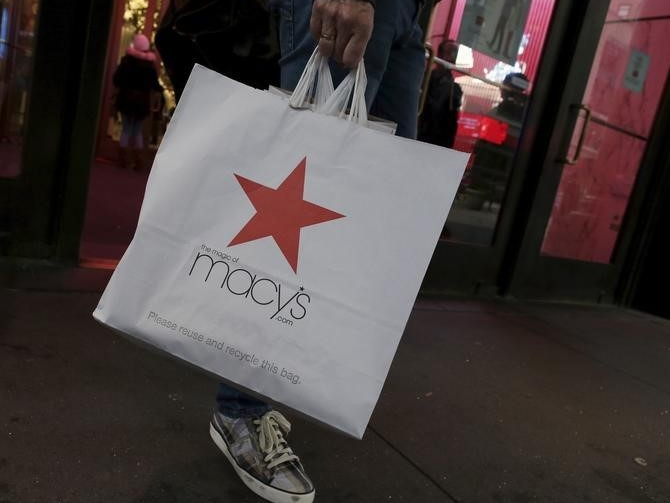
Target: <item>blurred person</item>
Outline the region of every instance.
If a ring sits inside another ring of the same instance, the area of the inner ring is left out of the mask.
[[[165,112],[166,100],[164,92],[156,92],[152,94],[150,114],[150,125],[151,123],[149,145],[156,148],[158,147],[165,131]]]
[[[502,44],[505,38],[508,21],[519,1],[520,0],[504,0],[497,22],[492,40],[488,42],[489,47],[494,50],[498,55],[501,51]],[[497,43],[497,48],[493,49],[493,46]]]
[[[152,96],[156,93],[162,93],[163,89],[159,82],[156,67],[156,54],[150,50],[150,42],[144,34],[136,34],[116,70],[113,77],[113,83],[117,89],[116,108],[122,118],[122,131],[119,143],[120,153],[120,167],[125,168],[133,167],[136,171],[144,168],[144,161],[143,157],[144,145],[143,128],[144,120],[149,116],[152,106]]]
[[[488,207],[491,211],[494,204],[501,204],[506,193],[508,179],[513,165],[512,161],[518,144],[528,97],[527,92],[529,85],[528,78],[522,73],[511,73],[504,78],[500,92],[502,100],[487,113],[485,122],[488,132],[480,137],[474,145],[472,157],[472,165],[466,178],[468,182],[466,188],[472,195],[475,191],[481,196],[481,200],[470,209],[481,209],[485,202],[489,202]]]
[[[489,115],[501,121],[506,123],[511,127],[517,129],[517,134],[513,135],[518,139],[518,131],[520,128],[528,97],[526,93],[530,82],[524,73],[509,73],[504,79],[502,83],[501,94],[502,101],[490,110]]]
[[[276,21],[269,11],[268,0],[163,0],[162,16],[154,38],[157,49],[178,101],[195,64],[199,64],[249,86],[260,89],[279,85],[279,44]]]
[[[455,82],[451,69],[445,67],[438,63],[431,73],[424,109],[419,119],[418,140],[449,148],[453,148],[456,136],[458,121],[458,116],[462,101],[463,92],[461,86]],[[450,63],[455,63],[459,45],[453,40],[445,40],[438,46],[438,57]]]
[[[518,30],[524,27],[520,25],[524,20],[523,14],[526,6],[523,0],[520,0],[515,3],[511,9],[507,23],[507,33],[505,39],[505,43],[503,51],[503,56],[508,59],[516,59],[518,55],[518,47],[514,48],[510,47],[512,41]],[[514,54],[510,54],[510,48],[515,50]]]

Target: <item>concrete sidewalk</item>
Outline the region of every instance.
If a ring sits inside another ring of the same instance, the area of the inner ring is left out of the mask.
[[[482,301],[419,301],[415,308],[364,441],[352,440],[300,419],[293,419],[292,445],[301,457],[317,487],[317,502],[510,502],[670,502],[670,322],[619,309]],[[0,290],[0,503],[61,502],[228,503],[260,501],[244,488],[208,437],[208,425],[216,382],[192,369],[138,348],[95,323],[91,316],[99,294]]]

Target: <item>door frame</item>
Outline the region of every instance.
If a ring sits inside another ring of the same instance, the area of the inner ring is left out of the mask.
[[[610,1],[600,0],[594,2],[588,2],[584,27],[578,33],[576,50],[566,73],[568,81],[558,100],[559,111],[553,124],[548,147],[537,163],[542,169],[537,188],[528,208],[530,217],[521,237],[518,251],[507,259],[513,264],[509,271],[506,292],[512,296],[522,298],[610,303],[624,301],[622,284],[631,279],[624,273],[633,267],[630,261],[636,252],[640,237],[635,228],[644,212],[645,203],[653,187],[655,167],[663,149],[663,138],[668,132],[667,126],[663,127],[662,115],[667,115],[668,80],[647,144],[619,234],[610,265],[544,256],[540,252],[565,164],[558,161],[568,150],[577,117],[576,105],[582,102],[606,18]]]
[[[670,151],[667,140],[670,136],[670,78],[669,76],[658,112],[653,132],[650,137],[643,165],[649,165],[640,175],[640,183],[647,187],[646,192],[639,191],[631,201],[631,208],[635,208],[637,218],[622,230],[626,232],[626,244],[630,243],[630,249],[622,270],[622,277],[617,288],[615,300],[621,304],[643,308],[647,307],[645,301],[646,297],[657,292],[656,288],[665,282],[670,272],[670,266],[656,262],[658,253],[650,248],[668,241],[667,233],[665,229],[670,207],[667,196],[670,192]],[[649,285],[647,278],[653,275],[657,284]],[[663,267],[660,272],[657,267]]]
[[[441,294],[448,293],[494,295],[505,293],[511,280],[522,237],[527,226],[530,214],[528,210],[534,197],[541,174],[541,166],[537,161],[550,143],[553,124],[560,111],[555,96],[563,94],[565,88],[569,83],[560,62],[569,61],[574,57],[577,43],[573,35],[575,28],[579,28],[593,16],[587,16],[587,4],[599,3],[603,0],[588,3],[581,0],[556,0],[533,90],[527,108],[522,132],[517,149],[507,191],[492,246],[485,246],[447,241],[438,242],[422,286],[422,292]]]
[[[74,262],[77,258],[79,238],[83,221],[89,170],[96,138],[101,88],[112,4],[107,0],[84,0],[75,3],[56,0],[40,0],[33,64],[21,160],[21,171],[17,179],[0,181],[0,189],[8,195],[9,205],[0,209],[10,215],[10,237],[5,252],[11,256]]]
[[[644,174],[654,181],[649,185],[649,192],[646,197],[638,202],[640,209],[638,221],[630,239],[634,243],[626,261],[617,291],[617,301],[622,304],[670,319],[670,308],[666,301],[666,296],[658,295],[665,289],[670,276],[670,265],[667,261],[670,242],[667,232],[667,221],[670,216],[670,201],[667,196],[670,191],[670,151],[667,147],[667,139],[670,135],[670,78],[659,110],[658,133],[649,141],[649,147],[655,166]]]

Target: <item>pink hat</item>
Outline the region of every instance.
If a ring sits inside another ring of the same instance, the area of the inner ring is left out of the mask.
[[[150,43],[148,39],[145,35],[141,34],[136,34],[133,38],[132,46],[137,50],[143,52],[147,52],[150,48]]]

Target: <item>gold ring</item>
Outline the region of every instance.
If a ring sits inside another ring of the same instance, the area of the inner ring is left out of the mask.
[[[336,34],[328,34],[322,33],[321,36],[321,38],[325,40],[330,41],[334,40],[336,38]]]

